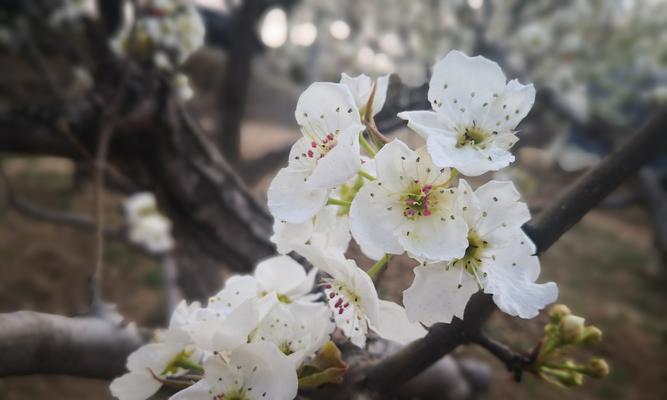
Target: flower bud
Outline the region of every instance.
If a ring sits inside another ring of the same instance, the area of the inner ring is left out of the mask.
[[[604,359],[600,358],[592,358],[588,363],[586,367],[586,374],[594,378],[603,378],[609,374],[609,367],[607,363]]]
[[[572,315],[567,315],[561,319],[560,324],[560,335],[563,343],[568,344],[574,344],[580,342],[582,339],[584,331],[584,318],[578,316]]]
[[[594,326],[585,327],[583,335],[582,342],[586,344],[599,344],[602,340],[602,331],[598,328]]]
[[[566,387],[572,387],[581,386],[583,383],[583,375],[579,372],[567,370],[555,370],[548,373],[554,381],[559,384]]]
[[[564,317],[571,314],[570,310],[566,305],[562,304],[556,304],[550,308],[548,314],[552,322],[557,323]]]

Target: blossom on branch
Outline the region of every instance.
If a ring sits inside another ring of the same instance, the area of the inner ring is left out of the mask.
[[[526,318],[535,317],[542,308],[556,300],[559,291],[554,282],[539,284],[535,283],[540,271],[539,259],[535,255],[536,248],[530,239],[520,228],[531,217],[526,204],[519,201],[520,196],[511,182],[492,181],[473,191],[465,180],[460,180],[458,191],[464,200],[461,204],[461,210],[468,227],[466,248],[463,256],[452,260],[424,264],[415,268],[415,281],[404,293],[403,299],[408,315],[412,321],[420,321],[428,325],[438,322],[450,322],[454,316],[462,318],[467,302],[472,295],[480,290],[493,295],[493,300],[500,309],[511,315]]]
[[[535,90],[532,84],[523,86],[516,80],[507,82],[504,74],[497,64],[481,56],[469,57],[455,49],[435,65],[428,92],[428,99],[434,111],[407,111],[397,114],[401,118],[407,120],[410,128],[426,139],[428,152],[437,166],[455,168],[463,174],[469,176],[477,176],[489,171],[495,171],[507,166],[514,161],[514,157],[508,150],[518,141],[515,128],[531,109],[535,99]]]

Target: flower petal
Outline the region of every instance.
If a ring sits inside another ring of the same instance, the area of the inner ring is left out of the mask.
[[[514,229],[519,228],[525,223],[530,220],[530,212],[526,204],[520,201],[521,196],[511,181],[490,181],[478,188],[474,193],[477,198],[481,209],[486,212],[486,216],[480,219],[477,229],[479,234],[483,236],[496,229]]]
[[[110,385],[110,389],[113,396],[119,400],[145,400],[149,398],[158,391],[162,384],[151,375],[149,371],[144,369],[133,372],[127,373],[113,380]]]
[[[466,305],[471,296],[479,290],[478,286],[473,278],[459,267],[448,267],[446,263],[442,262],[419,267],[414,268],[415,278],[412,284],[403,294],[403,301],[410,321],[420,321],[428,326],[438,322],[450,323],[453,317],[463,318]]]
[[[384,253],[399,254],[403,252],[403,248],[394,233],[404,220],[401,207],[398,203],[398,196],[383,194],[383,188],[374,181],[365,184],[357,194],[351,204],[349,222],[352,235],[360,246],[378,249]]]
[[[372,328],[382,337],[388,340],[391,340],[404,345],[409,343],[426,335],[427,332],[421,324],[409,321],[405,310],[402,306],[390,301],[379,300],[380,311],[378,324]]]
[[[456,133],[455,128],[448,119],[441,119],[437,113],[433,111],[420,110],[418,111],[406,111],[398,113],[397,116],[402,119],[408,121],[408,127],[426,139],[431,135],[438,136],[444,136],[451,137],[455,145],[456,141]]]
[[[289,167],[280,170],[271,183],[267,193],[268,199],[268,206],[273,216],[277,219],[283,220],[290,223],[303,223],[316,214],[321,208],[325,206],[330,190],[324,189],[314,188],[308,185],[306,181],[310,175],[310,171],[300,170],[296,170]]]
[[[306,273],[301,265],[292,258],[288,256],[276,256],[261,261],[256,267],[254,275],[261,289],[266,292],[274,291],[280,294],[286,294],[298,287],[300,283],[306,279]]]

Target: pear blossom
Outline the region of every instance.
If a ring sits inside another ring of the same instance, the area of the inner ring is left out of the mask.
[[[359,347],[364,347],[369,330],[373,330],[384,338],[404,344],[423,336],[427,333],[420,324],[409,322],[404,309],[400,305],[379,299],[374,285],[370,277],[362,270],[353,261],[334,254],[328,254],[313,246],[300,246],[298,252],[316,267],[327,274],[329,278],[322,279],[326,302],[333,312],[335,324],[350,340],[353,344]]]
[[[156,200],[152,193],[148,192],[140,192],[129,197],[123,204],[128,226],[128,237],[130,241],[144,248],[150,253],[159,254],[167,252],[173,249],[174,245],[174,241],[171,235],[171,221],[158,211]]]
[[[183,63],[192,53],[204,44],[205,28],[202,18],[194,5],[188,1],[178,0],[147,0],[139,2],[136,11],[136,20],[125,25],[111,42],[111,46],[118,54],[125,55],[129,54],[153,61],[154,65],[162,69],[171,70]]]
[[[269,294],[274,293],[281,302],[290,303],[301,301],[308,302],[320,296],[312,293],[317,270],[313,268],[307,274],[301,265],[289,256],[274,256],[258,263],[253,275],[238,275],[230,277],[225,283],[225,287],[217,294],[209,299],[209,306],[220,306],[232,310],[245,300],[252,298],[262,298]]]
[[[520,195],[511,182],[491,181],[473,191],[465,180],[459,180],[459,192],[465,200],[462,204],[462,212],[469,229],[466,235],[468,244],[464,255],[453,260],[422,264],[414,269],[415,278],[411,286],[404,293],[403,300],[410,321],[419,321],[428,325],[438,322],[450,322],[454,316],[462,319],[466,304],[471,296],[480,290],[493,295],[493,300],[501,310],[511,315],[523,318],[531,318],[537,315],[540,309],[556,300],[558,293],[557,285],[552,282],[541,284],[535,283],[540,271],[539,259],[535,254],[536,248],[528,236],[521,230],[521,226],[531,218],[526,203],[519,201]]]
[[[431,260],[451,259],[463,256],[467,243],[466,239],[467,225],[462,217],[460,208],[456,206],[458,200],[457,189],[448,187],[451,176],[451,169],[434,166],[428,153],[423,150],[413,151],[397,139],[382,148],[376,155],[377,179],[364,185],[354,199],[350,209],[350,224],[352,235],[358,243],[378,248],[389,254],[400,254],[407,251],[416,257]]]
[[[298,369],[306,358],[313,356],[328,340],[335,326],[331,320],[331,312],[324,303],[301,303],[285,304],[281,303],[275,306],[250,335],[250,342],[265,341],[275,344],[290,360],[294,365],[294,369]]]
[[[508,166],[515,158],[508,150],[518,141],[515,129],[519,123],[529,112],[535,100],[535,90],[532,84],[523,86],[516,79],[508,82],[498,64],[480,56],[470,57],[454,49],[435,65],[433,75],[429,83],[428,99],[434,111],[408,111],[397,114],[401,118],[408,121],[408,126],[426,139],[428,152],[437,166],[455,168],[465,175],[476,176]]]
[[[274,233],[270,240],[276,244],[278,252],[282,254],[286,254],[294,250],[296,246],[308,243],[316,246],[320,246],[342,254],[346,252],[351,238],[348,219],[346,215],[339,215],[337,207],[332,206],[328,206],[321,209],[315,216],[300,224],[291,224],[280,220],[276,220],[273,225]]]
[[[368,110],[366,110],[367,104],[372,91],[373,83],[372,79],[365,74],[361,74],[355,77],[342,73],[340,83],[348,87],[353,96],[362,118]],[[376,88],[370,112],[373,117],[381,110],[385,103],[389,80],[389,74],[378,77],[376,81]]]
[[[157,335],[157,341],[143,346],[138,349],[128,357],[127,366],[129,372],[111,382],[110,389],[113,396],[120,400],[143,400],[147,399],[157,392],[162,385],[161,381],[169,377],[176,377],[182,375],[192,368],[197,368],[203,354],[195,347],[185,329],[192,316],[200,307],[197,302],[189,306],[183,301],[175,310],[170,322],[169,329],[165,332]]]
[[[257,342],[240,346],[234,350],[227,360],[217,353],[208,357],[204,363],[204,378],[193,385],[171,396],[169,400],[209,400],[213,399],[246,400],[292,400],[297,396],[298,381],[296,372],[288,358],[283,354],[272,344],[264,342]]]
[[[305,222],[316,214],[324,207],[333,188],[346,182],[359,171],[361,162],[358,135],[364,128],[361,122],[358,109],[350,92],[345,85],[331,83],[317,82],[310,85],[298,100],[295,116],[303,136],[293,146],[290,152],[288,166],[280,170],[272,182],[267,192],[269,209],[276,219],[296,224]]]

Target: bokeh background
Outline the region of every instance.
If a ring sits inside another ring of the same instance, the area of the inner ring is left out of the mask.
[[[395,117],[397,111],[429,108],[425,94],[432,64],[452,49],[485,56],[499,63],[508,77],[534,83],[538,93],[535,107],[519,127],[521,139],[515,148],[518,162],[495,177],[514,180],[535,214],[667,104],[667,0],[492,1],[488,0],[275,0],[201,0],[196,2],[207,26],[206,46],[194,53],[180,69],[188,76],[194,95],[185,105],[205,132],[221,144],[224,154],[262,203],[272,175],[285,164],[289,147],[299,136],[293,115],[298,95],[313,81],[339,81],[341,72],[375,76],[392,73],[387,103],[375,120],[381,131],[417,147],[422,142]],[[604,331],[604,340],[598,351],[612,365],[609,378],[566,391],[527,376],[521,384],[514,383],[499,362],[476,348],[459,349],[455,356],[485,359],[493,369],[493,381],[486,399],[667,399],[667,322],[664,303],[667,280],[667,159],[664,155],[651,162],[589,214],[542,257],[543,279],[556,281],[561,289],[560,301]],[[6,185],[0,185],[0,313],[25,309],[71,315],[83,312],[86,306],[86,282],[92,268],[93,239],[90,231],[33,219],[12,208]],[[128,319],[153,328],[166,324],[168,299],[165,289],[169,272],[161,258],[149,256],[123,242],[110,240],[106,249],[105,294]],[[0,150],[0,162],[16,193],[34,205],[59,212],[93,215],[92,184],[76,163],[64,158],[7,153]],[[12,1],[0,13],[0,112],[5,113],[18,103],[37,108],[49,102],[37,69],[22,61],[26,56],[16,42]],[[0,379],[0,399],[108,399],[107,382],[67,377],[33,376]],[[88,71],[96,61],[74,62],[47,54],[48,67],[66,92],[65,101],[79,99],[95,86]],[[517,349],[527,350],[540,339],[544,316],[527,322],[496,313],[486,329]],[[383,276],[380,292],[397,300],[412,278],[409,261],[397,260]],[[127,194],[109,189],[105,212],[110,223],[123,224],[120,206]],[[86,14],[72,16],[96,21],[100,5],[86,1]],[[21,131],[0,131],[0,136],[21,135]],[[370,265],[352,246],[350,254]],[[478,179],[479,183],[494,177],[489,174]],[[214,137],[224,130],[226,137]]]

